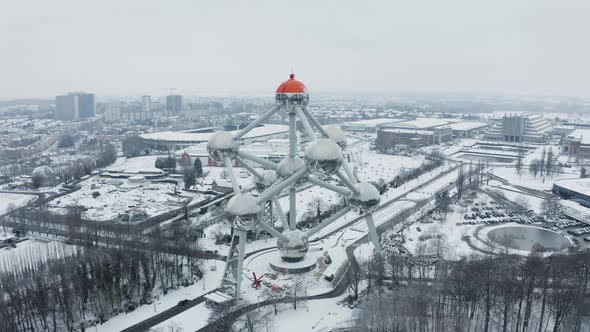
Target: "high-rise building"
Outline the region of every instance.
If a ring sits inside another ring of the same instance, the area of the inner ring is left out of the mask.
[[[182,96],[180,95],[168,95],[166,98],[166,107],[167,111],[172,112],[179,112],[182,108]]]
[[[119,121],[121,116],[120,113],[120,105],[117,103],[111,103],[107,105],[105,112],[105,120],[108,122],[115,122]]]
[[[151,110],[151,98],[149,95],[146,95],[142,96],[142,111],[145,112],[150,112]]]
[[[95,116],[95,105],[94,94],[80,93],[69,93],[66,95],[56,96],[56,103],[55,118],[61,120],[78,120],[82,118],[87,118]]]
[[[55,118],[59,120],[64,120],[69,121],[74,120],[79,118],[78,97],[74,95],[69,94],[67,95],[56,96]]]
[[[94,94],[78,93],[77,96],[78,96],[78,100],[79,118],[87,118],[94,117],[95,115],[95,103]]]

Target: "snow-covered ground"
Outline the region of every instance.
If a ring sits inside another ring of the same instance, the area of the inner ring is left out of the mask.
[[[50,260],[55,260],[60,258],[74,255],[78,252],[84,249],[77,246],[65,244],[61,242],[37,239],[30,239],[17,244],[15,248],[8,247],[0,250],[0,272],[6,272],[14,270],[22,270],[39,262],[44,262]]]
[[[97,326],[97,332],[103,332],[120,331],[136,324],[151,317],[160,312],[168,309],[177,305],[179,301],[186,299],[193,299],[218,287],[224,267],[224,262],[213,260],[208,260],[204,262],[205,277],[194,284],[190,286],[171,291],[167,295],[155,300],[152,305],[142,305],[132,312],[120,314],[110,319],[102,325]],[[155,327],[154,330],[159,327],[166,328],[172,322],[178,322],[180,327],[184,327],[184,331],[194,331],[205,325],[190,325],[195,320],[205,323],[209,314],[209,310],[202,304],[194,307]],[[205,310],[202,314],[197,312],[199,308]],[[211,271],[211,266],[215,266],[215,271]],[[189,315],[185,314],[192,313]]]
[[[467,235],[471,236],[477,226],[475,225],[467,225],[457,226],[456,222],[462,221],[461,211],[448,213],[446,221],[436,221],[430,224],[414,223],[403,231],[407,241],[404,245],[409,252],[415,254],[419,251],[423,254],[428,254],[429,250],[433,248],[428,245],[433,239],[423,241],[419,240],[421,235],[431,236],[442,235],[444,243],[446,247],[445,255],[447,259],[458,259],[462,256],[468,256],[476,252],[465,243],[461,238]]]
[[[303,301],[297,305],[297,310],[293,310],[292,304],[288,303],[278,305],[278,313],[275,317],[272,312],[268,317],[270,318],[270,331],[292,332],[309,331],[315,331],[326,332],[338,327],[351,327],[352,309],[344,305],[338,304],[346,295],[342,296],[337,298]]]
[[[213,181],[217,180],[217,181],[221,180],[225,181],[230,182],[230,177],[225,168],[223,167],[203,167],[204,175],[204,179],[197,179],[197,183],[207,186],[211,185]],[[255,183],[255,177],[248,172],[245,168],[239,167],[234,167],[233,169],[238,183],[242,189],[251,188]],[[260,172],[262,170],[258,168],[254,169]]]
[[[116,219],[121,213],[130,213],[136,211],[144,211],[148,217],[162,213],[181,206],[186,197],[174,194],[175,185],[170,183],[155,183],[148,180],[138,183],[123,179],[113,179],[94,176],[82,183],[82,188],[69,194],[51,201],[48,205],[50,210],[59,213],[65,213],[68,206],[82,206],[87,210],[82,213],[84,218],[95,220],[107,220]],[[190,194],[197,199],[203,196]],[[98,197],[93,197],[94,193],[98,193]]]
[[[5,193],[0,193],[0,216],[8,212],[12,209],[21,207],[27,203],[35,197],[34,195]]]
[[[538,214],[543,214],[542,207],[544,199],[538,197],[529,195],[515,188],[510,186],[504,185],[496,181],[491,181],[489,185],[490,189],[495,189],[499,192],[503,194],[507,199],[513,202],[526,201],[528,205],[528,207]]]
[[[377,181],[381,179],[388,181],[392,179],[399,174],[402,168],[408,169],[415,168],[422,164],[425,160],[423,155],[415,155],[410,157],[393,155],[381,154],[376,153],[367,149],[364,149],[354,154],[355,158],[356,175],[360,181]]]
[[[128,158],[118,158],[113,165],[106,168],[106,170],[110,171],[134,174],[143,172],[159,173],[163,171],[155,167],[155,162],[157,158],[163,156],[140,156],[142,157]]]
[[[522,169],[520,176],[517,172],[515,168],[510,168],[494,167],[491,172],[496,175],[508,181],[512,184],[537,190],[551,190],[554,181],[562,179],[579,178],[579,173],[569,167],[569,169],[565,169],[559,174],[555,173],[553,177],[539,176],[535,177],[528,169]]]

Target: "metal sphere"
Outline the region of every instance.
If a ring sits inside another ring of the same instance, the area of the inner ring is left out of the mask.
[[[278,176],[276,171],[272,170],[263,170],[261,173],[262,179],[257,178],[256,182],[258,187],[261,188],[265,188],[269,187],[278,180]]]
[[[378,190],[375,186],[370,183],[366,182],[359,182],[356,186],[360,194],[354,194],[350,197],[349,202],[354,211],[360,214],[365,214],[373,212],[378,207],[380,200],[380,194]]]
[[[345,149],[347,145],[347,139],[345,133],[341,128],[342,127],[333,125],[334,126],[329,126],[324,129],[327,133],[329,138],[332,140],[342,148],[340,149]]]
[[[277,241],[277,246],[279,250],[281,257],[284,261],[290,262],[299,261],[303,259],[309,248],[309,243],[308,239],[302,231],[297,229],[293,230],[288,230],[281,232],[287,239],[279,238]]]
[[[258,220],[258,215],[260,208],[255,197],[248,193],[242,193],[234,196],[229,200],[226,209],[227,216],[229,221],[232,222],[232,226],[242,229],[249,229],[253,227]]]
[[[301,158],[297,157],[292,158],[290,157],[286,157],[278,163],[276,172],[278,176],[284,179],[288,178],[302,169],[305,168],[305,162]],[[304,183],[306,180],[305,176],[295,182],[295,185],[299,185]]]
[[[327,179],[338,171],[342,163],[343,158],[340,146],[330,139],[322,138],[314,142],[307,150],[305,156],[305,163],[311,173],[321,179]]]
[[[207,150],[212,159],[218,162],[223,162],[226,156],[233,160],[237,155],[239,147],[239,143],[234,140],[234,135],[228,132],[223,131],[219,131],[209,138],[207,145]]]

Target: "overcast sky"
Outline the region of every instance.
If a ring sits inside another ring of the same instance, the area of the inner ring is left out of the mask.
[[[280,1],[114,0],[2,0],[0,6],[0,99],[20,97],[48,97],[74,90],[82,90],[102,95],[166,95],[174,87],[178,93],[189,95],[213,93],[272,93],[278,84],[287,78],[292,66],[298,78],[307,84],[311,92],[462,92],[541,95],[590,96],[590,0],[476,0],[290,1],[284,4]]]

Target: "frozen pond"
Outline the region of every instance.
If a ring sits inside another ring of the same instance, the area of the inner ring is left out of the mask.
[[[571,245],[570,240],[563,235],[552,231],[537,227],[529,226],[508,226],[506,227],[502,227],[491,230],[487,233],[489,239],[504,246],[514,249],[526,251],[532,251],[533,247],[538,245],[543,247],[545,250],[552,251],[565,249]]]

